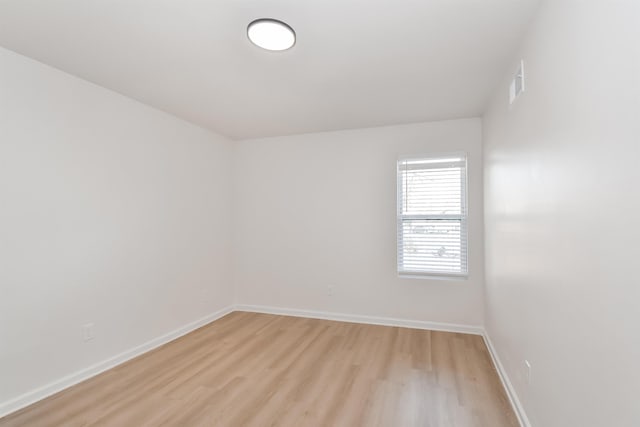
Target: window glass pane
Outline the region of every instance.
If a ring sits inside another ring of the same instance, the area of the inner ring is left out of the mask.
[[[466,247],[463,243],[464,225],[463,220],[402,220],[402,244],[400,248],[400,259],[403,270],[417,272],[458,273],[465,271],[463,267],[466,263]]]
[[[445,214],[463,214],[462,197],[462,170],[459,166],[449,168],[436,168],[409,170],[403,173],[403,200],[402,213],[411,215],[416,214],[428,214],[432,215]]]

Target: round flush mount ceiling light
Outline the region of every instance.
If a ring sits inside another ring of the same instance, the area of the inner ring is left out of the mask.
[[[265,18],[254,20],[248,25],[247,34],[250,41],[257,46],[267,50],[276,51],[281,51],[289,49],[295,44],[296,38],[294,30],[290,26],[283,22],[278,20]]]

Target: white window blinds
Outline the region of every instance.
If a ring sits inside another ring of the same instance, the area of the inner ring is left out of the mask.
[[[436,158],[409,158],[398,161],[398,211],[397,220],[398,242],[398,270],[400,274],[417,275],[467,275],[467,234],[466,155],[449,155]]]

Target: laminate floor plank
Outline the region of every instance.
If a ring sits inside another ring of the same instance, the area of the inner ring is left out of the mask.
[[[517,421],[482,338],[474,335],[361,324],[242,312],[234,312],[204,327],[106,372],[1,419],[0,427],[31,426],[213,426],[352,427],[356,426],[409,427],[518,427]]]

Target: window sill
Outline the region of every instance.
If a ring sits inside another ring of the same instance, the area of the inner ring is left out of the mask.
[[[444,274],[430,273],[421,273],[403,272],[399,272],[398,277],[402,279],[415,279],[432,280],[455,281],[464,281],[468,280],[468,274],[450,274],[442,273]]]

